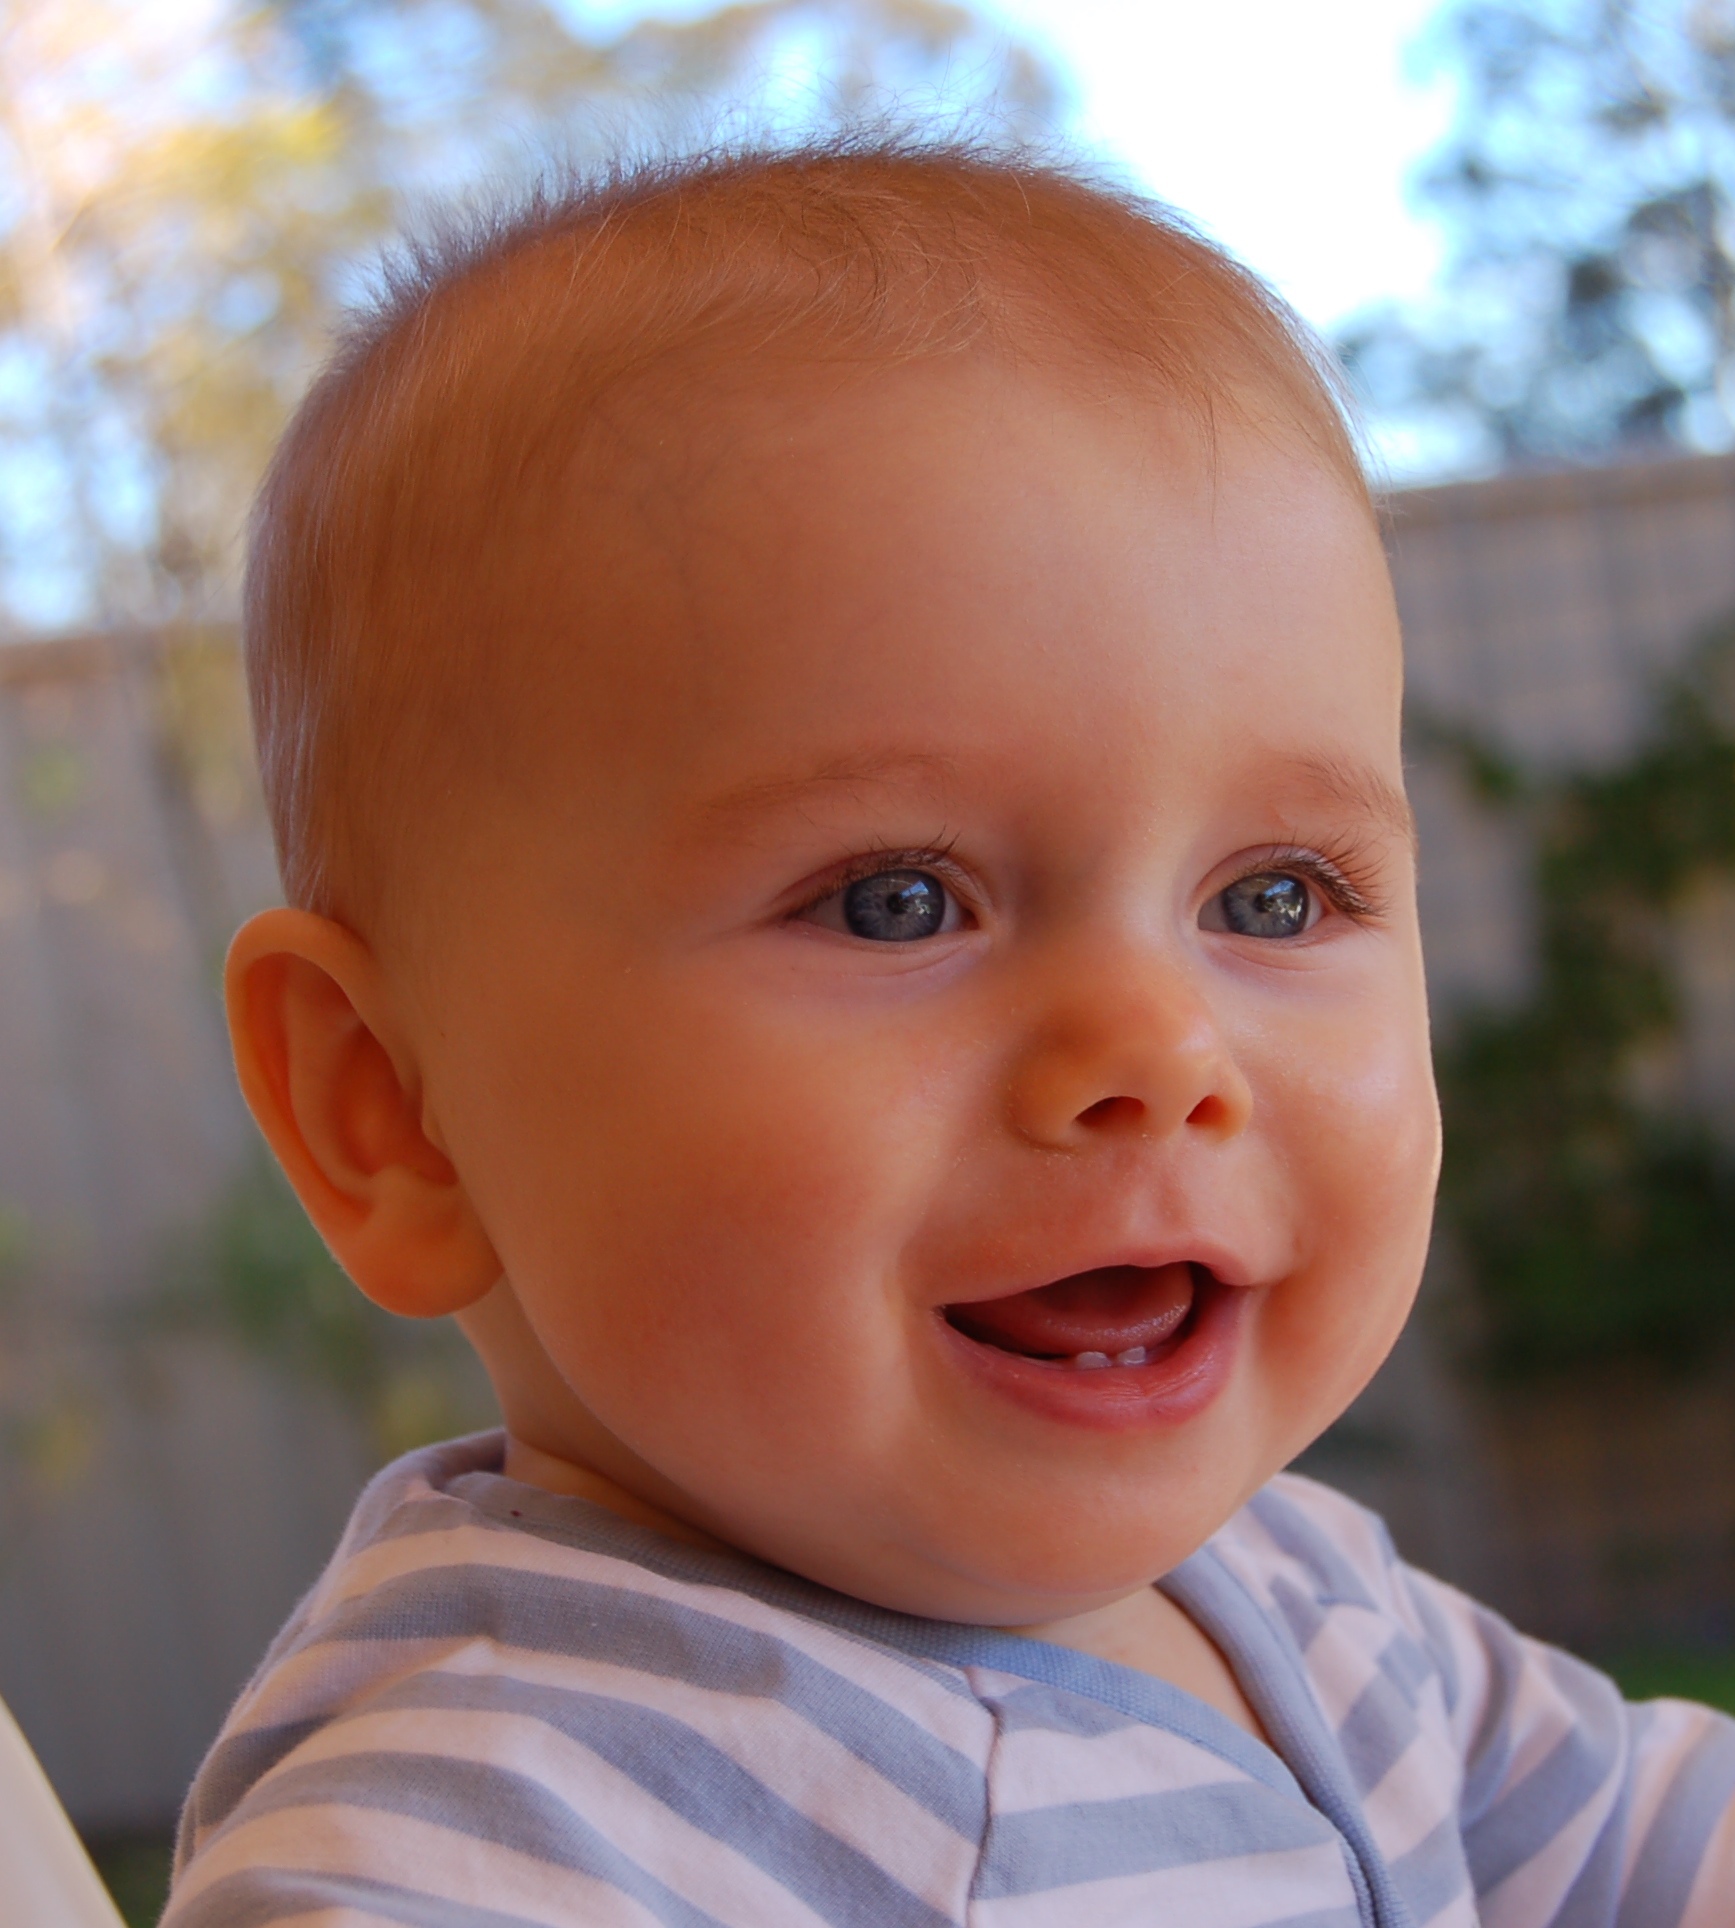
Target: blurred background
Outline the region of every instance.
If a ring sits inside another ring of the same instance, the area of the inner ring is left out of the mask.
[[[368,285],[379,246],[427,205],[619,150],[747,132],[794,136],[866,114],[1052,141],[1184,209],[1270,279],[1339,348],[1361,392],[1411,650],[1410,746],[1449,1159],[1421,1313],[1381,1379],[1305,1463],[1385,1509],[1404,1551],[1648,1689],[1735,1699],[1735,0],[980,0],[0,0],[0,1685],[135,1922],[153,1918],[175,1806],[231,1695],[328,1552],[359,1482],[391,1452],[488,1419],[486,1392],[446,1333],[378,1318],[344,1285],[260,1154],[233,1087],[215,991],[227,932],[276,892],[234,658],[239,524],[266,451],[317,361],[333,311]]]

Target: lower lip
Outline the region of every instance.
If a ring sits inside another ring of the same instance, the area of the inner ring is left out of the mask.
[[[970,1339],[940,1316],[937,1321],[943,1343],[954,1360],[980,1385],[1045,1419],[1079,1427],[1119,1432],[1175,1426],[1195,1417],[1215,1399],[1231,1373],[1247,1291],[1212,1282],[1207,1286],[1179,1338],[1159,1358],[1144,1365],[1080,1368],[1068,1362],[1035,1359]]]

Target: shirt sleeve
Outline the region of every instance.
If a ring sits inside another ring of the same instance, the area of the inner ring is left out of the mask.
[[[1441,1673],[1452,1734],[1462,1766],[1459,1824],[1483,1928],[1722,1928],[1735,1916],[1735,1721],[1706,1707],[1674,1700],[1629,1704],[1604,1674],[1559,1650],[1519,1634],[1499,1616],[1429,1576],[1402,1567],[1400,1584]]]

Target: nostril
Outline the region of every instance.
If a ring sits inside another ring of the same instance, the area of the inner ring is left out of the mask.
[[[1091,1105],[1079,1114],[1079,1123],[1094,1128],[1122,1128],[1139,1124],[1143,1119],[1146,1108],[1142,1101],[1128,1096],[1118,1095],[1103,1099]]]
[[[1230,1120],[1230,1111],[1224,1100],[1216,1094],[1211,1094],[1200,1101],[1188,1115],[1186,1124],[1206,1130],[1222,1130]]]

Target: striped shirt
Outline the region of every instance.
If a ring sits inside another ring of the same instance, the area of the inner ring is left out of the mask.
[[[1735,1920],[1735,1722],[1684,1702],[1627,1706],[1604,1677],[1399,1562],[1375,1518],[1312,1481],[1280,1476],[1161,1585],[1219,1643],[1274,1743],[1270,1749],[1185,1692],[1112,1663],[1012,1635],[889,1614],[737,1555],[693,1550],[589,1505],[504,1479],[496,1434],[401,1459],[367,1489],[331,1566],[267,1655],[199,1773],[184,1818],[167,1928],[390,1923],[432,1928],[1296,1928],[1705,1928]]]

